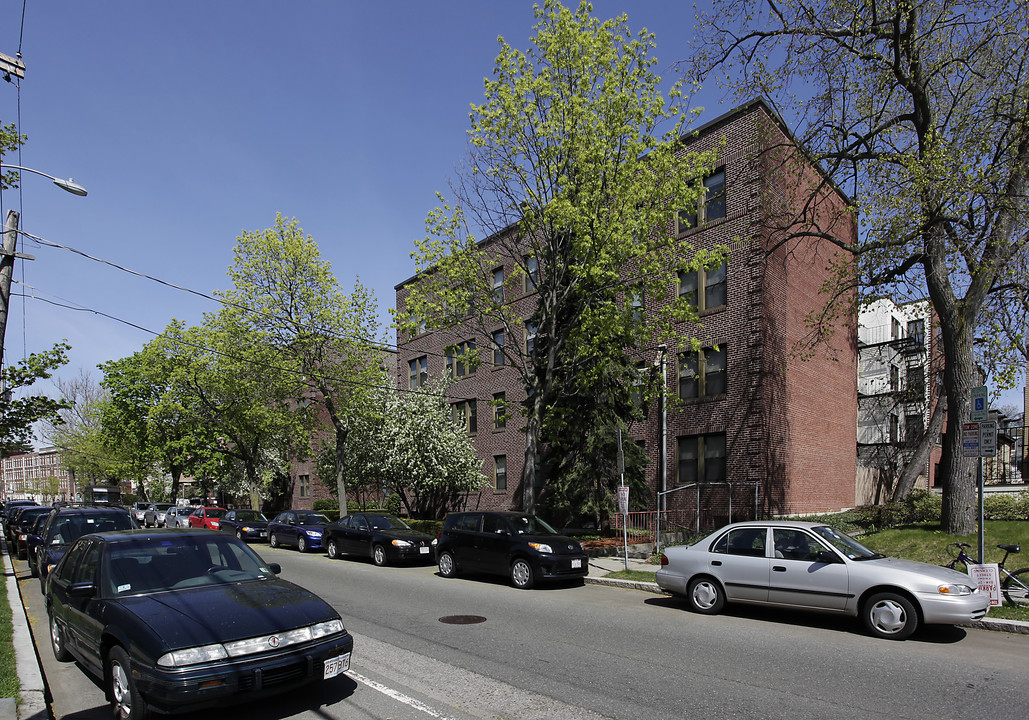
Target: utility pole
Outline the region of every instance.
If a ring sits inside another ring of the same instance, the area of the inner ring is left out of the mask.
[[[20,254],[16,252],[19,218],[19,213],[12,210],[8,214],[5,226],[2,249],[0,253],[0,367],[3,367],[5,333],[9,309],[10,288],[12,283],[14,262],[16,257],[31,258]]]

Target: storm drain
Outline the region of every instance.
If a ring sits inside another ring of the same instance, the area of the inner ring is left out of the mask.
[[[439,618],[440,622],[448,624],[462,625],[482,623],[486,621],[486,617],[475,615],[452,615]]]

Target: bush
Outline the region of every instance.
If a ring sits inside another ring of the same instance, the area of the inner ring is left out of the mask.
[[[393,493],[385,501],[384,506],[388,513],[398,516],[402,514],[402,502],[399,494]]]
[[[942,496],[928,490],[916,490],[910,494],[904,502],[911,510],[911,522],[940,522],[942,514]]]
[[[409,519],[405,521],[414,529],[431,535],[437,538],[443,527],[443,521],[439,520],[429,520]]]
[[[313,510],[318,511],[339,510],[339,503],[337,499],[333,498],[328,498],[326,499],[318,499],[313,502]]]
[[[1022,520],[1027,519],[1018,496],[1007,494],[1001,495],[989,495],[984,498],[984,510],[985,518],[989,520]]]

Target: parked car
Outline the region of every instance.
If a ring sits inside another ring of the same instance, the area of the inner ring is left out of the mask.
[[[266,563],[244,543],[233,537],[204,530],[165,530],[89,534],[78,540],[52,574],[46,598],[52,649],[58,661],[77,660],[83,670],[102,683],[119,719],[130,720],[144,717],[151,711],[195,714],[205,708],[250,701],[267,695],[289,691],[310,682],[330,679],[348,671],[354,642],[337,611],[312,592],[276,577],[280,567]]]
[[[558,533],[543,520],[532,514],[513,512],[461,512],[447,514],[436,547],[436,558],[441,576],[452,577],[463,571],[508,575],[516,588],[529,589],[541,580],[560,579],[581,579],[588,575],[588,557],[578,541]]]
[[[269,522],[266,516],[258,510],[240,509],[227,512],[220,522],[220,531],[233,534],[239,539],[244,541],[255,540],[265,540],[268,536],[268,526]]]
[[[29,530],[26,541],[26,558],[30,573],[30,577],[38,577],[38,548],[41,541],[41,537],[49,517],[49,513],[37,516],[31,529]]]
[[[278,515],[268,524],[269,544],[274,548],[283,545],[296,546],[300,552],[321,549],[323,531],[330,522],[326,516],[315,511],[297,510],[287,510]]]
[[[168,509],[165,514],[164,527],[173,528],[180,528],[189,527],[189,517],[196,508],[192,506],[175,506]]]
[[[217,531],[220,526],[220,519],[227,513],[227,509],[215,506],[205,506],[203,507],[197,507],[189,517],[189,528],[205,528]]]
[[[144,514],[143,527],[163,527],[165,520],[165,516],[168,509],[174,507],[174,503],[153,503],[149,505]]]
[[[5,536],[9,544],[12,540],[10,524],[13,518],[18,511],[24,507],[39,505],[34,500],[12,500],[6,502],[2,518],[4,527]]]
[[[357,513],[341,518],[325,527],[322,539],[322,544],[331,560],[346,554],[356,554],[371,558],[375,564],[381,566],[390,562],[433,559],[432,550],[434,539],[431,535],[414,529],[397,516],[376,513]]]
[[[50,516],[40,535],[40,539],[36,545],[36,568],[39,575],[41,590],[45,592],[45,586],[48,575],[64,555],[70,545],[82,535],[102,530],[106,531],[134,529],[140,527],[128,509],[117,506],[66,505],[56,509]]]
[[[692,610],[705,614],[719,613],[728,602],[806,609],[859,617],[868,631],[876,637],[901,640],[910,636],[920,624],[955,624],[984,617],[991,601],[965,574],[944,567],[887,557],[869,550],[853,538],[828,526],[807,522],[769,521],[730,524],[693,545],[668,548],[662,556],[662,567],[656,572],[656,582],[667,593],[684,596]]]
[[[11,523],[11,553],[20,559],[26,559],[27,543],[30,530],[38,516],[47,515],[54,509],[49,506],[23,506],[17,513]]]
[[[150,503],[146,502],[136,502],[132,507],[131,512],[138,523],[143,524],[146,510],[150,507]]]

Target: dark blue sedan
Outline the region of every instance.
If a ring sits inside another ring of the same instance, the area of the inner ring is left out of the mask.
[[[353,641],[337,611],[313,593],[276,577],[280,567],[265,563],[249,546],[232,536],[201,529],[165,529],[90,534],[79,538],[52,573],[46,595],[52,649],[58,661],[78,660],[82,669],[103,683],[118,718],[129,720],[146,717],[149,712],[192,713],[204,708],[247,701],[336,677],[349,670]]]
[[[326,527],[330,522],[326,516],[315,511],[299,510],[287,510],[276,516],[268,525],[268,537],[269,543],[273,548],[285,545],[297,547],[300,552],[304,552],[321,549],[323,536]]]
[[[219,526],[219,531],[235,535],[238,539],[246,541],[257,540],[266,540],[268,536],[267,530],[269,522],[265,515],[258,510],[240,509],[238,510],[231,510],[222,517]]]

